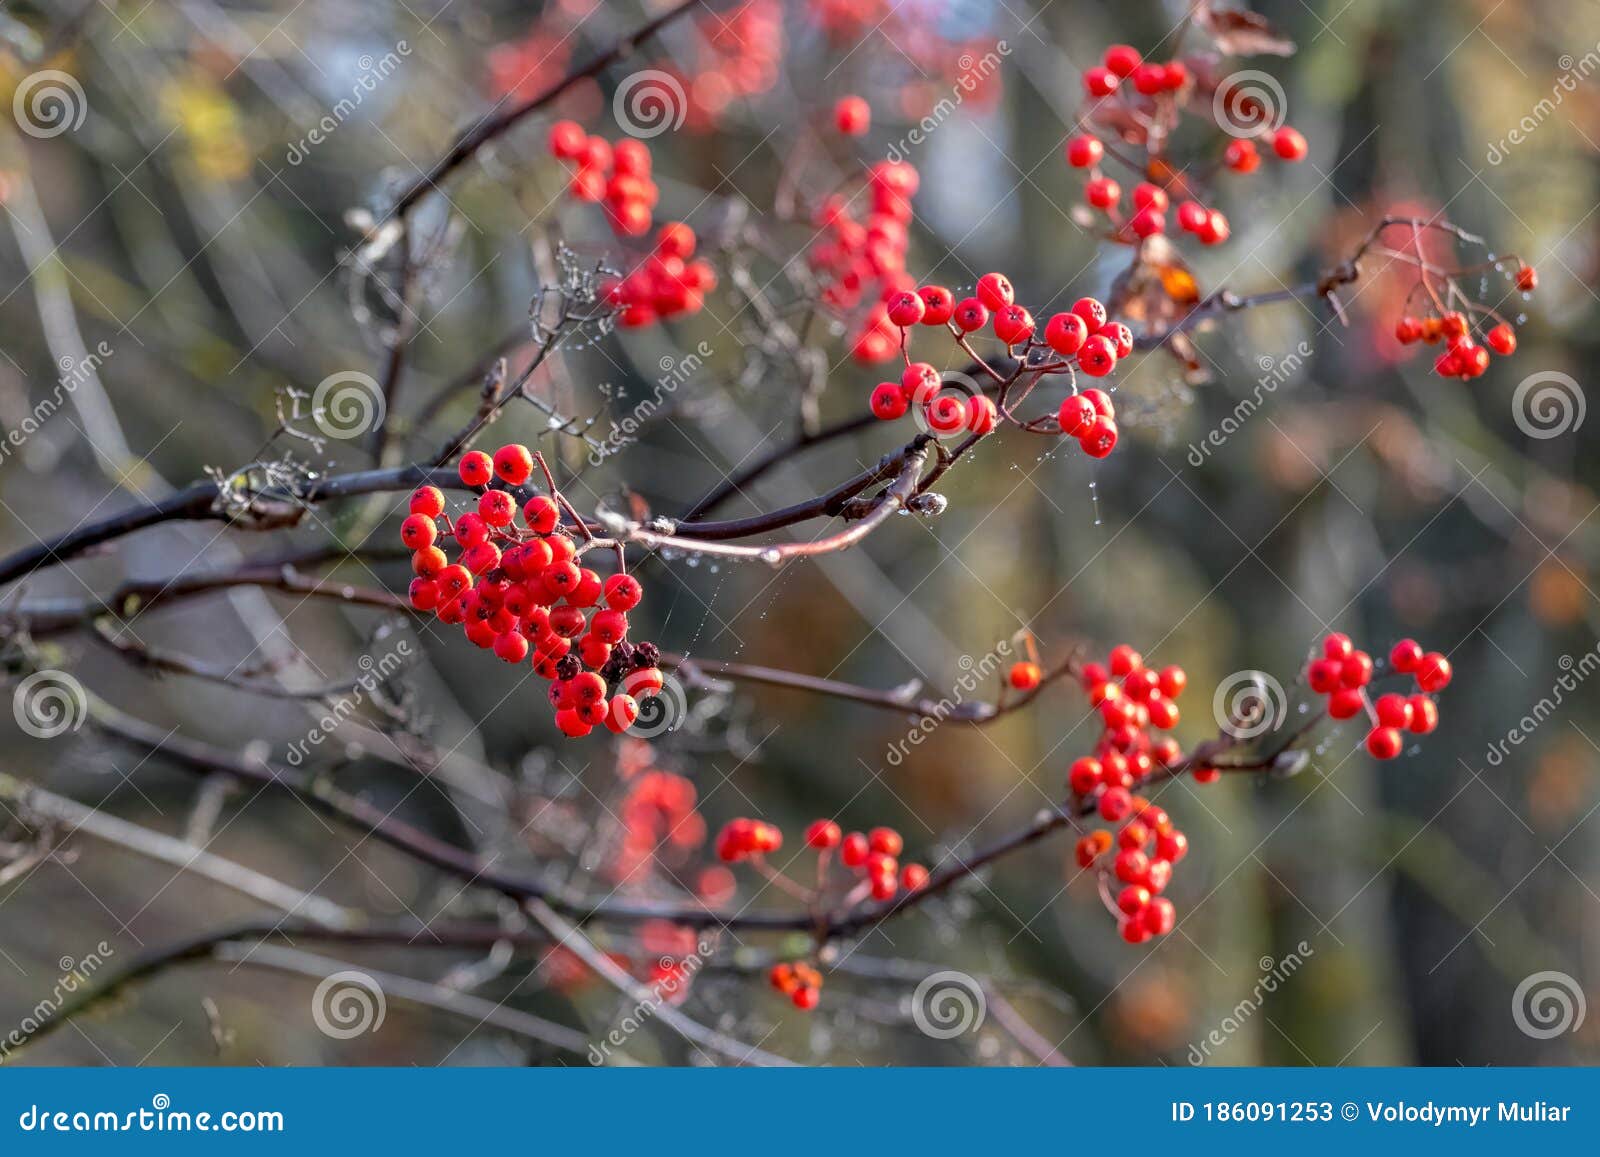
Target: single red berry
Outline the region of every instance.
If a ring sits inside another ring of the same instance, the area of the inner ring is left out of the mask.
[[[442,491],[432,485],[425,485],[414,491],[409,499],[409,512],[426,516],[430,518],[437,518],[445,510],[445,500]]]
[[[1150,903],[1153,898],[1149,889],[1141,885],[1131,884],[1124,887],[1117,896],[1117,907],[1125,914],[1131,916],[1140,912]]]
[[[1149,182],[1141,182],[1133,190],[1133,202],[1136,207],[1142,209],[1148,208],[1163,213],[1170,207],[1170,201],[1168,195],[1161,187]]]
[[[1107,787],[1100,797],[1098,805],[1099,814],[1108,822],[1117,823],[1128,815],[1132,807],[1131,795],[1125,787]]]
[[[1527,293],[1535,290],[1538,283],[1538,277],[1534,267],[1524,266],[1518,270],[1515,279],[1515,284],[1520,291]]]
[[[836,822],[826,819],[817,819],[806,829],[805,841],[808,846],[820,850],[837,847],[843,839],[841,829]]]
[[[1379,727],[1372,730],[1366,737],[1366,748],[1373,757],[1382,760],[1392,759],[1400,754],[1404,742],[1400,731],[1392,727]]]
[[[1138,50],[1126,44],[1114,44],[1107,48],[1103,57],[1103,63],[1106,69],[1118,77],[1126,77],[1132,75],[1142,62],[1142,57]]]
[[[841,845],[841,860],[847,867],[859,867],[865,864],[870,851],[870,846],[866,836],[858,832],[853,832],[843,838]]]
[[[870,850],[892,857],[898,857],[903,850],[903,839],[896,830],[886,827],[878,827],[871,830],[868,834],[868,839]]]
[[[1166,229],[1166,219],[1163,213],[1150,207],[1138,209],[1128,222],[1128,229],[1137,237],[1144,238],[1164,233]]]
[[[1026,308],[1016,304],[1008,304],[995,311],[993,324],[996,336],[1008,346],[1019,344],[1028,340],[1032,337],[1035,327],[1034,319]]]
[[[1084,193],[1086,202],[1095,209],[1108,210],[1117,205],[1121,195],[1121,189],[1116,181],[1107,177],[1099,177],[1086,183]]]
[[[1327,707],[1329,715],[1335,719],[1345,719],[1352,718],[1361,712],[1363,707],[1363,698],[1360,690],[1351,688],[1341,688],[1330,695]]]
[[[1115,421],[1104,416],[1097,416],[1089,431],[1079,438],[1080,446],[1088,456],[1098,459],[1107,457],[1116,446],[1119,436],[1119,431]]]
[[[1412,673],[1424,656],[1424,649],[1414,639],[1406,638],[1394,644],[1390,654],[1390,664],[1397,673]]]
[[[998,311],[1013,304],[1015,298],[1013,286],[1006,276],[997,272],[990,272],[979,278],[974,292],[981,303],[990,311]]]
[[[942,286],[934,285],[924,285],[917,291],[924,304],[923,325],[945,325],[950,319],[955,309],[955,300],[950,290]]]
[[[1090,95],[1097,97],[1104,97],[1109,95],[1117,89],[1119,82],[1118,76],[1106,68],[1097,66],[1087,70],[1084,74],[1083,81],[1086,89]]]
[[[1105,336],[1112,342],[1115,354],[1118,360],[1128,356],[1134,351],[1134,338],[1131,330],[1125,324],[1118,322],[1109,322],[1102,330],[1100,336]]]
[[[903,866],[901,873],[901,887],[907,891],[915,891],[923,887],[927,884],[930,875],[928,869],[922,865],[913,863]]]
[[[572,160],[582,156],[587,140],[587,135],[580,125],[570,120],[562,120],[554,123],[550,129],[548,139],[550,151],[555,157],[564,160]]]
[[[1069,770],[1068,783],[1072,791],[1081,796],[1086,796],[1093,792],[1102,782],[1103,769],[1100,761],[1092,757],[1081,757],[1074,762]]]
[[[1147,856],[1141,851],[1133,849],[1124,849],[1117,853],[1114,863],[1114,872],[1117,878],[1125,883],[1134,884],[1145,884],[1148,878],[1150,862]]]
[[[791,998],[792,1002],[796,1008],[805,1011],[810,1011],[816,1008],[820,999],[820,990],[813,986],[803,986],[796,989]]]
[[[888,316],[890,321],[897,326],[905,328],[915,325],[922,321],[925,313],[925,305],[918,293],[912,290],[903,290],[893,295],[887,305]]]
[[[1083,347],[1077,355],[1078,366],[1085,373],[1093,377],[1104,377],[1114,370],[1117,360],[1115,346],[1110,338],[1100,333],[1094,333],[1087,338]]]
[[[1071,311],[1083,320],[1090,334],[1096,334],[1107,323],[1107,313],[1105,307],[1098,299],[1091,297],[1084,297],[1077,300],[1072,307]]]
[[[559,505],[549,496],[537,495],[528,501],[523,507],[523,516],[530,530],[537,534],[547,535],[555,531],[560,515]]]
[[[1405,696],[1395,693],[1386,693],[1375,700],[1373,705],[1378,724],[1382,727],[1402,729],[1410,726],[1412,711],[1410,700]]]
[[[998,410],[994,400],[985,395],[979,394],[968,398],[965,405],[967,416],[966,427],[969,432],[980,436],[990,434],[995,428],[998,421]]]
[[[480,487],[488,485],[493,477],[493,463],[489,455],[480,451],[470,451],[462,457],[458,469],[459,476],[464,484],[470,487]]]
[[[626,612],[637,607],[642,599],[643,592],[641,584],[632,576],[624,574],[614,574],[605,580],[603,591],[607,606],[614,610]]]
[[[969,297],[962,300],[955,308],[952,319],[958,328],[964,332],[970,333],[980,329],[988,322],[989,309],[977,297]]]
[[[1103,144],[1096,138],[1089,135],[1077,135],[1068,140],[1065,156],[1071,166],[1079,168],[1089,168],[1099,163],[1104,155]]]
[[[1340,679],[1343,686],[1357,688],[1366,686],[1371,680],[1373,672],[1373,664],[1370,656],[1365,652],[1357,650],[1340,663]]]
[[[1409,698],[1411,713],[1409,728],[1413,733],[1428,734],[1436,729],[1438,721],[1438,712],[1436,702],[1424,695],[1414,695]]]
[[[498,489],[489,489],[484,492],[478,503],[478,515],[488,525],[496,528],[509,526],[515,518],[516,508],[515,500],[509,492]]]
[[[1030,661],[1024,661],[1013,664],[1008,674],[1008,681],[1013,688],[1024,691],[1032,690],[1039,686],[1042,677],[1042,673],[1039,665]]]
[[[1354,650],[1353,644],[1348,635],[1336,632],[1326,636],[1323,641],[1323,651],[1326,658],[1342,660],[1352,654]]]
[[[1452,667],[1448,659],[1440,653],[1430,651],[1419,661],[1415,673],[1418,686],[1425,692],[1433,693],[1441,690],[1448,685],[1452,677]]]
[[[929,429],[936,434],[945,435],[953,434],[966,428],[968,415],[963,397],[952,393],[946,393],[931,399],[925,406],[923,411],[924,419]]]
[[[433,545],[437,537],[437,527],[432,517],[422,514],[411,514],[401,524],[401,539],[405,546],[414,551],[420,551]]]
[[[1515,333],[1508,324],[1500,323],[1492,328],[1485,337],[1486,345],[1500,356],[1509,356],[1514,353],[1517,347],[1517,341]]]
[[[1181,228],[1190,233],[1198,232],[1204,228],[1208,219],[1208,210],[1197,201],[1189,200],[1181,203],[1178,212],[1178,220]]]
[[[835,127],[841,134],[849,136],[859,136],[869,131],[871,115],[870,107],[864,99],[858,96],[849,95],[840,99],[834,106],[833,114]]]
[[[1307,142],[1301,133],[1288,125],[1280,127],[1274,134],[1272,141],[1274,152],[1282,159],[1293,162],[1301,161],[1306,157],[1308,150]]]
[[[1237,139],[1229,143],[1224,154],[1224,162],[1229,169],[1241,173],[1249,173],[1254,171],[1260,166],[1260,155],[1253,140]]]
[[[1089,334],[1088,326],[1082,317],[1072,312],[1061,312],[1053,315],[1047,323],[1043,339],[1056,352],[1064,356],[1075,355],[1082,347]]]
[[[874,416],[881,420],[890,421],[903,417],[908,409],[908,402],[900,386],[891,382],[882,382],[874,389],[869,400],[869,407]]]
[[[519,486],[526,482],[531,475],[534,464],[532,455],[527,446],[517,444],[508,444],[497,450],[493,458],[493,465],[496,476],[511,486]]]
[[[1171,901],[1164,898],[1156,898],[1143,912],[1140,918],[1145,929],[1150,935],[1161,936],[1170,933],[1175,925],[1175,909]]]

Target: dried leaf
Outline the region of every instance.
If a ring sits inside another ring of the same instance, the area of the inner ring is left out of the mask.
[[[1288,56],[1295,53],[1296,45],[1258,13],[1243,9],[1217,9],[1207,0],[1201,0],[1192,12],[1193,23],[1208,35],[1219,52],[1229,56],[1273,55]]]
[[[1128,323],[1137,333],[1146,335],[1167,330],[1184,318],[1202,300],[1198,282],[1177,249],[1165,235],[1157,234],[1142,241],[1135,251],[1133,263],[1114,280],[1106,305],[1109,312]],[[1171,335],[1163,345],[1192,374],[1202,370],[1197,350],[1183,333]]]

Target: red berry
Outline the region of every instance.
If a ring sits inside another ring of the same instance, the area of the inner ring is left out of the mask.
[[[1078,135],[1069,139],[1066,149],[1066,157],[1070,165],[1079,168],[1087,168],[1098,164],[1104,155],[1104,147],[1097,138],[1087,135]]]
[[[807,828],[805,835],[805,841],[808,846],[818,850],[836,848],[841,842],[843,837],[839,825],[832,820],[818,819]]]
[[[480,451],[470,451],[462,457],[458,469],[459,476],[464,484],[470,487],[480,487],[488,485],[493,477],[493,463],[490,456]]]
[[[1402,344],[1412,344],[1421,339],[1424,332],[1423,324],[1420,320],[1412,316],[1407,315],[1401,317],[1397,323],[1395,332],[1396,340]]]
[[[1084,73],[1083,80],[1086,90],[1095,97],[1103,97],[1109,95],[1117,89],[1119,82],[1118,76],[1106,68],[1097,66],[1089,69]]]
[[[1351,655],[1355,649],[1348,635],[1341,633],[1331,633],[1323,639],[1323,651],[1326,658],[1341,660]]]
[[[866,133],[870,126],[871,113],[869,104],[859,96],[850,95],[842,98],[835,104],[833,112],[835,126],[842,135],[857,136]]]
[[[993,324],[996,336],[1008,346],[1015,345],[1026,341],[1032,337],[1035,327],[1034,321],[1029,311],[1020,305],[1008,304],[995,311]]]
[[[1382,727],[1402,729],[1410,726],[1412,709],[1409,699],[1405,696],[1394,693],[1387,693],[1376,698],[1373,706],[1378,723]]]
[[[1117,907],[1125,914],[1131,916],[1140,912],[1152,901],[1152,896],[1148,888],[1135,884],[1131,884],[1124,887],[1117,897]]]
[[[1119,786],[1107,787],[1100,797],[1098,805],[1099,814],[1108,822],[1117,823],[1128,815],[1132,807],[1131,795],[1126,788]]]
[[[1100,333],[1094,333],[1087,338],[1083,347],[1077,355],[1078,366],[1085,373],[1093,377],[1105,377],[1115,368],[1117,357],[1114,344],[1110,338]]]
[[[1329,715],[1335,719],[1345,719],[1352,718],[1361,712],[1363,707],[1363,699],[1360,689],[1342,688],[1333,693],[1329,698],[1327,707]]]
[[[868,839],[870,850],[892,857],[898,857],[903,850],[903,840],[899,833],[891,828],[879,827],[871,830],[868,834]]]
[[[1190,200],[1184,202],[1179,206],[1178,219],[1181,228],[1189,232],[1198,232],[1204,228],[1208,219],[1208,210],[1198,202]]]
[[[1108,177],[1099,177],[1088,182],[1085,186],[1085,201],[1093,207],[1102,210],[1109,210],[1117,204],[1121,195],[1121,189],[1117,182]]]
[[[974,296],[961,301],[955,308],[952,319],[958,328],[964,332],[970,333],[980,329],[987,323],[989,315],[988,308]]]
[[[936,285],[925,285],[917,291],[924,304],[923,325],[944,325],[949,321],[954,311],[955,303],[953,295],[949,289]]]
[[[1138,50],[1126,44],[1114,44],[1107,48],[1103,58],[1105,68],[1118,77],[1126,77],[1134,73],[1143,60]]]
[[[1239,139],[1230,142],[1224,153],[1224,163],[1232,170],[1242,173],[1254,172],[1260,165],[1260,155],[1253,140]]]
[[[615,574],[605,580],[603,590],[607,606],[615,610],[624,612],[634,609],[641,602],[643,592],[641,584],[632,576],[624,574]]]
[[[435,518],[442,514],[445,508],[445,500],[442,491],[432,485],[425,485],[414,491],[409,499],[409,513]]]
[[[1486,336],[1485,340],[1490,349],[1502,356],[1508,356],[1514,353],[1517,347],[1517,341],[1515,333],[1508,324],[1500,323],[1491,329]]]
[[[1437,704],[1425,695],[1414,695],[1409,698],[1411,713],[1409,728],[1415,734],[1429,734],[1437,727],[1438,719]]]
[[[493,467],[496,476],[511,486],[519,486],[526,482],[531,475],[534,463],[532,455],[526,446],[518,444],[508,444],[500,448],[493,457]]]
[[[1520,291],[1527,293],[1535,290],[1538,283],[1538,276],[1533,267],[1525,266],[1517,271],[1515,278],[1515,284]]]
[[[1403,746],[1403,738],[1399,730],[1392,727],[1380,727],[1371,731],[1366,738],[1366,748],[1373,757],[1382,760],[1392,759],[1399,755]]]
[[[975,294],[979,301],[990,311],[998,311],[1014,303],[1014,290],[1008,278],[997,272],[990,272],[980,277],[976,286]]]
[[[1058,411],[1058,423],[1063,433],[1076,438],[1082,438],[1091,430],[1098,415],[1091,401],[1081,393],[1064,399]]]
[[[1407,638],[1395,643],[1390,654],[1390,664],[1397,673],[1407,674],[1413,672],[1424,656],[1423,648],[1414,640]]]
[[[853,832],[843,838],[841,845],[841,862],[848,867],[859,867],[865,864],[870,851],[870,847],[867,837],[859,832]]]
[[[1101,761],[1092,757],[1081,757],[1072,764],[1069,772],[1068,783],[1072,791],[1081,796],[1087,796],[1101,783],[1103,771]]]
[[[587,141],[587,135],[580,125],[570,120],[563,120],[554,123],[550,129],[548,139],[551,154],[560,159],[569,160],[577,159],[583,152]]]
[[[1117,854],[1114,863],[1114,873],[1118,879],[1130,884],[1145,884],[1148,878],[1150,862],[1147,856],[1141,851],[1134,849],[1124,849]]]
[[[405,546],[414,551],[420,551],[433,545],[437,537],[437,527],[432,517],[422,514],[412,514],[402,521],[400,536]]]
[[[488,526],[498,528],[508,526],[514,520],[516,509],[515,501],[509,492],[498,489],[488,489],[480,498],[478,505],[478,515]]]
[[[874,416],[881,420],[892,421],[904,416],[908,409],[908,402],[900,386],[890,382],[884,382],[875,387],[869,400],[869,407]]]
[[[1116,423],[1112,419],[1102,416],[1097,416],[1089,431],[1080,437],[1080,446],[1088,456],[1098,459],[1108,456],[1117,444],[1119,433]]]
[[[530,530],[537,534],[547,535],[554,531],[560,516],[560,509],[557,503],[548,496],[538,495],[531,499],[524,505],[523,512],[524,518]]]
[[[1096,333],[1106,324],[1107,316],[1105,307],[1098,299],[1091,297],[1084,297],[1077,300],[1072,307],[1071,311],[1083,320],[1090,334]]]
[[[922,321],[926,308],[922,298],[914,290],[905,290],[897,293],[887,303],[888,316],[890,321],[897,326],[905,328],[915,325]]]
[[[1141,920],[1144,928],[1151,935],[1159,936],[1169,934],[1175,925],[1175,909],[1172,903],[1164,898],[1156,898],[1142,913]]]
[[[901,873],[901,887],[907,891],[915,891],[925,886],[929,878],[929,870],[922,865],[913,863],[904,866]]]
[[[1056,352],[1066,357],[1075,354],[1081,349],[1089,334],[1089,329],[1084,319],[1075,313],[1063,312],[1052,316],[1047,323],[1044,335],[1045,342]]]
[[[1452,677],[1452,668],[1448,659],[1440,653],[1431,652],[1423,656],[1414,672],[1418,685],[1423,691],[1431,693],[1438,692],[1448,685]]]
[[[1272,140],[1274,152],[1282,159],[1293,162],[1297,162],[1304,159],[1308,151],[1307,143],[1303,135],[1293,128],[1286,125],[1276,131]]]
[[[987,396],[979,394],[967,399],[966,404],[967,421],[966,426],[970,433],[982,436],[992,432],[998,421],[998,410],[994,401]]]

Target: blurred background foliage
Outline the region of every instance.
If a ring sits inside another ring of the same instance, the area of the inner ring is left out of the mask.
[[[1213,1050],[1212,1063],[1557,1063],[1596,1059],[1598,1018],[1551,1042],[1518,1032],[1509,1005],[1522,977],[1557,968],[1595,993],[1599,701],[1586,686],[1496,766],[1486,755],[1597,641],[1595,422],[1548,441],[1527,438],[1512,419],[1512,390],[1532,371],[1561,371],[1588,388],[1596,355],[1600,80],[1588,73],[1496,164],[1490,150],[1600,48],[1600,8],[1573,0],[1289,0],[1256,6],[1300,43],[1298,56],[1254,62],[1280,79],[1312,155],[1221,192],[1234,240],[1194,258],[1202,289],[1269,290],[1303,282],[1345,255],[1386,209],[1437,210],[1541,271],[1517,355],[1472,384],[1441,380],[1391,346],[1397,287],[1370,277],[1351,293],[1344,327],[1320,303],[1272,305],[1230,318],[1198,340],[1211,381],[1192,385],[1158,352],[1120,376],[1123,445],[1103,464],[1007,432],[948,477],[949,512],[932,523],[898,519],[861,550],[783,569],[651,563],[643,618],[664,647],[888,686],[917,677],[940,694],[976,659],[1027,626],[1046,657],[1123,640],[1191,674],[1179,735],[1189,744],[1214,734],[1209,691],[1231,672],[1256,667],[1289,681],[1328,624],[1376,650],[1408,633],[1451,653],[1457,672],[1437,736],[1393,764],[1374,767],[1349,729],[1331,735],[1298,779],[1172,785],[1162,798],[1194,846],[1174,889],[1181,930],[1154,948],[1122,945],[1062,838],[1032,846],[965,889],[865,937],[858,955],[979,973],[1074,1063],[1179,1063],[1250,994],[1266,964],[1308,944],[1304,966]],[[0,131],[0,423],[13,429],[55,383],[64,348],[109,344],[101,371],[0,467],[0,525],[7,550],[256,458],[275,430],[275,390],[380,365],[383,307],[349,270],[362,210],[377,212],[535,59],[545,81],[641,18],[638,5],[252,3],[10,5],[0,99],[39,66],[69,71],[91,110],[80,130],[46,142]],[[1029,709],[981,731],[948,724],[901,762],[888,757],[907,725],[894,715],[772,688],[696,697],[695,725],[658,742],[654,760],[696,782],[707,823],[758,813],[797,833],[817,813],[856,828],[892,822],[926,861],[1026,823],[1093,739],[1076,692],[1062,685]],[[953,285],[1002,268],[1031,303],[1105,292],[1127,253],[1099,245],[1073,217],[1080,181],[1059,159],[1084,69],[1109,41],[1160,44],[1182,5],[949,1],[926,24],[949,45],[1009,45],[1001,80],[908,153],[923,172],[911,267]],[[458,636],[431,631],[406,681],[408,707],[455,770],[427,788],[357,735],[335,776],[446,838],[535,864],[601,835],[622,787],[604,741],[558,742],[532,684],[517,690]],[[470,388],[420,430],[407,425],[442,387],[498,347],[525,353],[527,308],[553,236],[596,255],[613,242],[598,214],[563,200],[538,117],[489,150],[418,217],[441,251],[425,270],[408,364],[390,417],[407,458],[428,452],[472,412]],[[384,848],[331,833],[295,801],[205,782],[85,730],[47,742],[7,733],[0,770],[169,834],[212,833],[211,850],[339,902],[393,915],[483,915],[496,907]],[[310,980],[212,961],[167,972],[27,1056],[48,1063],[514,1063],[556,1059],[494,1030],[393,1001],[381,1032],[334,1042],[308,1023]],[[595,412],[608,385],[629,405],[649,395],[667,359],[706,341],[713,353],[629,451],[583,474],[586,502],[630,488],[658,511],[683,510],[760,444],[789,436],[796,399],[790,382],[740,379],[749,319],[724,289],[698,318],[564,350],[535,381],[565,413]],[[800,126],[849,90],[874,97],[876,153],[943,89],[878,39],[850,55],[824,46],[788,4],[786,63],[771,91],[729,108],[717,132],[683,130],[653,141],[663,205],[710,236],[746,203],[766,207]],[[56,981],[57,963],[106,938],[123,955],[255,912],[246,899],[80,835],[0,887],[0,1026],[22,1018]],[[792,1012],[758,978],[700,977],[685,1010],[785,1055],[844,1063],[1033,1062],[996,1018],[961,1042],[931,1042],[906,1022],[906,980],[835,976],[813,1018]],[[290,677],[350,673],[384,616],[320,603],[216,596],[140,621],[140,639],[230,665],[253,653]],[[182,733],[282,756],[321,711],[128,665],[83,637],[65,637],[50,654],[108,702]],[[162,526],[25,581],[27,598],[73,597],[201,558],[208,566],[362,531],[375,511],[350,502],[271,539],[203,524]],[[520,958],[481,994],[597,1033],[614,1020],[620,998]],[[773,471],[730,514],[813,494],[898,444],[901,430],[871,429]],[[404,42],[409,50],[326,143],[288,154],[368,66]],[[1310,352],[1201,466],[1189,451],[1303,343]],[[832,343],[825,417],[855,415],[875,378]],[[359,964],[438,979],[470,956],[419,948],[348,953]],[[537,441],[577,472],[585,451],[527,408],[507,411],[494,436]],[[609,133],[615,69],[569,95],[561,110]],[[331,573],[402,589],[405,563],[366,559]],[[646,1032],[628,1046],[641,1060],[688,1061],[671,1036]],[[688,65],[700,42],[685,25],[647,51]],[[318,467],[360,468],[360,444],[331,444]]]

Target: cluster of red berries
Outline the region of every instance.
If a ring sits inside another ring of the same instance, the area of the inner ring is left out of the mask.
[[[551,126],[548,143],[551,154],[571,166],[572,173],[568,187],[569,195],[580,201],[603,204],[607,218],[616,232],[626,236],[640,236],[650,229],[660,192],[652,177],[652,158],[648,146],[639,140],[627,136],[613,143],[598,134],[590,135],[575,121],[561,120]]]
[[[911,326],[944,327],[960,341],[991,322],[995,336],[1012,352],[1025,357],[1035,351],[1049,351],[1056,359],[1029,364],[1040,373],[1082,372],[1096,378],[1112,373],[1120,359],[1132,353],[1135,341],[1126,324],[1109,321],[1104,304],[1094,297],[1080,298],[1070,310],[1052,315],[1041,334],[1029,309],[1016,303],[1013,285],[1003,273],[989,272],[978,279],[974,294],[957,302],[949,288],[935,284],[889,291],[883,307],[885,319],[900,340],[888,339],[901,350],[909,350]],[[871,412],[881,420],[896,420],[916,408],[932,431],[946,435],[964,430],[980,435],[992,432],[999,416],[994,402],[984,394],[945,388],[942,376],[930,363],[910,361],[906,352],[906,367],[899,382],[881,382],[868,399]],[[1119,437],[1111,395],[1096,388],[1069,395],[1061,404],[1057,417],[1060,432],[1075,438],[1090,457],[1103,458],[1112,451]]]
[[[683,127],[694,132],[709,132],[722,124],[731,105],[772,91],[779,77],[785,41],[780,0],[747,0],[722,12],[705,13],[694,21],[700,34],[694,50],[696,58],[688,71],[678,71],[668,64],[663,70],[682,86],[685,105]]]
[[[852,832],[846,835],[832,820],[820,819],[813,822],[806,831],[806,844],[820,852],[838,848],[841,863],[856,873],[873,899],[883,901],[891,899],[901,890],[914,891],[924,886],[929,878],[928,869],[917,863],[900,864],[899,859],[904,847],[903,839],[895,829],[884,827],[873,828],[868,833]]]
[[[839,311],[850,311],[860,303],[905,285],[904,265],[908,239],[907,227],[912,217],[911,200],[921,180],[915,167],[908,163],[883,161],[869,168],[866,181],[868,208],[864,221],[855,214],[853,200],[839,193],[826,197],[811,218],[820,233],[806,253],[807,263],[818,279],[822,304]],[[852,341],[856,359],[866,362],[882,361],[892,356],[897,342],[883,305],[879,302]]]
[[[639,328],[665,319],[694,314],[703,308],[705,297],[717,285],[717,275],[710,263],[704,260],[692,260],[698,241],[692,229],[682,222],[668,222],[658,229],[651,254],[625,275],[601,285],[605,301],[618,309],[617,323],[624,328]]]
[[[790,999],[795,1007],[804,1011],[814,1010],[819,1002],[822,975],[816,968],[802,961],[776,963],[769,971],[769,981],[774,988]]]
[[[1157,766],[1169,766],[1181,758],[1181,748],[1171,736],[1152,738],[1151,731],[1171,731],[1181,717],[1176,701],[1187,685],[1187,674],[1175,664],[1159,669],[1145,666],[1141,655],[1126,643],[1112,647],[1105,663],[1089,662],[1080,671],[1080,680],[1087,697],[1100,716],[1102,728],[1093,756],[1076,760],[1069,773],[1068,785],[1082,800],[1095,799],[1102,818],[1114,823],[1127,815],[1131,789],[1146,779]]]
[[[418,611],[433,611],[442,623],[463,625],[467,639],[512,664],[531,660],[534,672],[551,681],[549,696],[559,729],[570,738],[586,735],[598,724],[621,734],[637,720],[640,700],[655,696],[664,684],[655,643],[629,641],[628,613],[642,601],[642,586],[630,575],[619,573],[605,579],[580,565],[576,543],[561,527],[561,507],[555,496],[535,495],[520,508],[525,525],[518,526],[515,490],[529,481],[537,459],[526,446],[510,444],[490,455],[476,450],[463,455],[458,468],[463,484],[481,493],[475,511],[446,517],[444,493],[428,484],[411,495],[409,516],[401,523],[400,537],[414,555],[410,602]],[[441,544],[453,541],[462,551],[452,564]]]
[[[1439,652],[1425,652],[1415,640],[1403,639],[1390,650],[1390,665],[1395,673],[1412,675],[1417,689],[1413,694],[1385,693],[1372,700],[1368,691],[1376,670],[1370,654],[1355,647],[1347,635],[1335,632],[1323,638],[1321,656],[1310,660],[1305,671],[1311,690],[1326,697],[1326,713],[1335,720],[1349,719],[1365,711],[1372,725],[1364,743],[1369,753],[1382,761],[1397,757],[1403,748],[1403,733],[1428,734],[1436,729],[1439,717],[1436,703],[1431,696],[1444,689],[1453,677],[1450,661]]]
[[[1395,337],[1402,345],[1446,343],[1446,349],[1435,359],[1434,370],[1441,376],[1471,380],[1486,372],[1491,362],[1491,353],[1503,357],[1512,355],[1517,349],[1517,335],[1510,324],[1498,320],[1481,334],[1481,342],[1475,337],[1473,322],[1466,313],[1456,310],[1423,317],[1403,315],[1396,324]],[[1537,286],[1537,276],[1533,267],[1523,266],[1514,275],[1515,284],[1524,293],[1531,292]]]
[[[1175,925],[1176,912],[1173,903],[1161,894],[1170,883],[1175,866],[1188,852],[1188,838],[1174,826],[1167,812],[1141,796],[1128,796],[1126,811],[1121,813],[1116,832],[1100,827],[1080,837],[1075,850],[1079,866],[1096,872],[1101,884],[1102,896],[1118,922],[1119,933],[1127,943],[1138,944],[1170,932]],[[1120,885],[1113,898],[1112,887]]]
[[[619,845],[607,866],[611,877],[618,883],[634,879],[663,851],[682,853],[699,847],[706,840],[707,824],[696,806],[697,791],[691,781],[673,772],[652,768],[630,780],[617,814],[622,833]]]
[[[1176,211],[1179,226],[1206,246],[1227,241],[1231,231],[1226,215],[1194,198],[1189,180],[1153,162],[1147,167],[1152,179],[1138,183],[1132,191],[1130,211],[1123,212],[1121,186],[1099,169],[1107,150],[1100,136],[1091,131],[1074,135],[1066,144],[1066,159],[1072,167],[1088,171],[1084,194],[1087,205],[1106,214],[1112,226],[1112,238],[1128,243],[1168,232],[1168,215],[1174,194],[1182,197]],[[1108,135],[1137,144],[1140,134],[1127,131],[1130,118],[1135,125],[1151,123],[1153,114],[1165,101],[1179,109],[1187,106],[1199,83],[1195,73],[1185,61],[1149,62],[1132,46],[1118,44],[1106,49],[1101,65],[1088,69],[1083,79],[1087,94],[1094,102],[1082,117],[1084,124],[1103,124]],[[1258,169],[1262,157],[1254,139],[1238,136],[1226,146],[1222,162],[1232,171],[1246,175]],[[1272,129],[1261,126],[1278,158],[1293,162],[1303,160],[1309,150],[1300,132],[1286,125]]]

